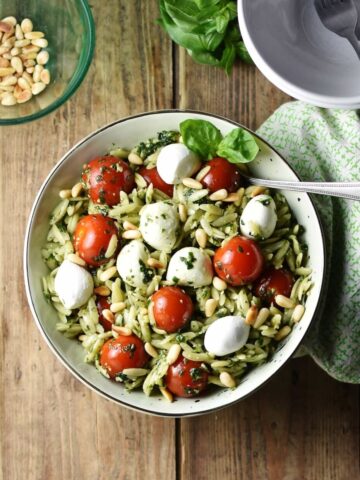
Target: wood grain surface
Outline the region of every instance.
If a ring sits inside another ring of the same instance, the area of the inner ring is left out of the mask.
[[[23,284],[22,263],[23,240],[27,218],[36,192],[50,169],[73,144],[96,128],[123,116],[143,111],[172,107],[198,109],[226,116],[255,129],[288,97],[275,88],[253,67],[238,65],[229,79],[222,71],[194,64],[184,52],[175,48],[156,23],[158,13],[156,0],[92,0],[92,6],[97,29],[97,42],[94,60],[86,79],[76,94],[63,106],[48,117],[23,126],[0,127],[0,176],[1,180],[0,239],[1,312],[0,333],[0,433],[1,439],[0,478],[15,480],[109,479],[224,480],[344,480],[360,478],[359,461],[359,387],[336,383],[308,359],[293,360],[263,388],[246,400],[216,414],[181,420],[160,419],[132,412],[101,398],[72,377],[49,350],[33,322],[27,303]]]

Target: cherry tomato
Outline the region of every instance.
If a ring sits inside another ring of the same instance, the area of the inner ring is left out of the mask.
[[[170,197],[174,196],[173,195],[173,189],[174,189],[173,185],[166,183],[160,176],[156,167],[148,169],[146,167],[142,167],[138,172],[145,180],[148,184],[152,183],[155,188],[163,192]]]
[[[99,322],[103,327],[105,331],[111,331],[112,329],[112,323],[103,316],[102,312],[106,309],[110,309],[110,304],[108,300],[108,297],[100,296],[97,300],[96,304],[99,316]]]
[[[187,359],[180,355],[176,362],[169,367],[167,373],[165,382],[168,389],[170,391],[174,394],[180,397],[192,397],[196,396],[206,388],[208,383],[208,373],[201,362],[192,361]]]
[[[242,186],[242,177],[239,168],[235,165],[223,158],[215,158],[207,162],[207,165],[211,167],[209,171],[202,179],[200,183],[211,192],[214,192],[221,189],[226,189],[229,194],[236,191]]]
[[[118,204],[120,200],[119,194],[121,190],[129,194],[135,186],[134,173],[125,161],[114,156],[106,155],[97,157],[84,166],[84,171],[82,177],[89,189],[89,193],[91,200],[95,203],[106,204],[110,206]]]
[[[294,283],[294,278],[291,272],[285,269],[281,269],[277,270],[273,267],[266,270],[256,283],[254,287],[254,291],[256,296],[261,298],[264,303],[269,305],[274,302],[275,296],[280,294],[289,297]]]
[[[260,249],[256,243],[252,240],[242,236],[236,236],[229,240],[224,246],[217,249],[213,259],[215,271],[219,277],[228,283],[233,286],[238,286],[255,281],[259,276],[263,270],[264,262],[263,256]]]
[[[74,247],[79,256],[88,264],[94,266],[99,266],[109,261],[109,258],[105,258],[105,254],[111,238],[114,234],[118,237],[118,231],[114,221],[110,218],[99,214],[93,214],[82,217],[77,224],[74,234],[73,241]]]
[[[117,338],[113,338],[105,342],[100,352],[100,365],[105,368],[111,379],[113,379],[126,368],[142,368],[148,361],[149,357],[144,348],[143,342],[136,335],[124,336],[119,335]]]
[[[191,317],[193,313],[193,304],[191,299],[181,288],[169,286],[160,288],[152,297],[153,305],[153,312],[156,324],[160,329],[164,330],[168,333],[172,333],[177,331],[184,327]]]

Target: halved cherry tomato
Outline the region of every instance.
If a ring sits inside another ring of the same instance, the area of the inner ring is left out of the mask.
[[[99,322],[103,327],[105,331],[111,331],[112,329],[112,323],[104,317],[102,312],[106,309],[110,309],[110,305],[108,297],[100,296],[97,299],[96,304],[99,316]]]
[[[153,312],[156,324],[160,329],[164,330],[168,333],[172,333],[177,331],[184,327],[191,317],[193,313],[193,304],[191,298],[179,287],[168,286],[160,288],[152,297],[153,305]]]
[[[208,373],[201,362],[192,361],[187,359],[180,355],[176,362],[169,367],[167,373],[165,382],[168,389],[170,391],[174,394],[180,397],[192,397],[196,396],[201,392],[206,389],[208,382]]]
[[[263,270],[264,262],[263,256],[261,251],[257,244],[252,240],[242,236],[236,236],[229,240],[224,246],[217,249],[213,259],[214,267],[217,275],[228,283],[233,286],[238,286],[255,281],[259,276]]]
[[[110,206],[118,204],[120,200],[119,194],[121,190],[129,194],[135,186],[134,174],[128,164],[123,160],[111,155],[97,157],[84,166],[84,170],[82,178],[88,187],[91,200],[95,203],[106,204]]]
[[[256,283],[254,287],[254,292],[257,297],[260,297],[263,302],[268,305],[275,302],[275,295],[282,295],[289,297],[291,293],[292,288],[294,284],[294,278],[292,274],[289,270],[283,269],[276,270],[274,267],[270,267],[270,268],[266,270]]]
[[[103,347],[101,348],[99,361],[101,366],[105,368],[111,379],[113,379],[126,368],[140,368],[144,366],[149,359],[149,357],[144,348],[143,342],[136,335],[124,336],[119,335],[117,338],[113,338],[104,343]]]
[[[99,266],[110,260],[104,257],[109,244],[112,235],[118,236],[118,230],[113,219],[99,214],[93,214],[82,217],[77,224],[74,234],[73,241],[74,247],[79,256],[88,264],[94,266]],[[113,257],[117,253],[115,250]]]
[[[173,185],[166,183],[160,176],[156,167],[148,169],[146,167],[142,167],[138,172],[145,180],[148,184],[152,183],[155,188],[163,192],[170,197],[174,196],[173,195],[173,189],[174,189]]]
[[[221,189],[226,189],[229,194],[236,191],[242,186],[242,180],[241,173],[238,167],[227,160],[223,158],[215,158],[207,162],[207,165],[210,166],[210,170],[201,180],[202,185],[211,192],[214,192]]]

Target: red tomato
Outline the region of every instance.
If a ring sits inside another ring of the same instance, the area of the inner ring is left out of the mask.
[[[181,354],[176,362],[169,367],[167,373],[165,382],[168,389],[170,391],[174,394],[180,397],[193,397],[197,395],[207,387],[209,374],[204,368],[202,363],[185,359]]]
[[[74,232],[73,241],[74,247],[79,256],[90,265],[95,266],[99,266],[109,261],[109,258],[105,258],[105,254],[112,236],[114,234],[118,237],[118,230],[114,222],[111,218],[98,214],[93,214],[82,217],[79,221]]]
[[[207,162],[207,165],[210,166],[210,170],[201,180],[202,185],[211,192],[214,192],[221,189],[226,189],[229,194],[236,191],[242,186],[242,177],[239,168],[235,165],[223,158],[215,158]]]
[[[294,279],[292,273],[285,269],[281,269],[277,270],[273,267],[266,270],[256,283],[254,287],[254,291],[256,296],[261,298],[264,303],[269,305],[274,302],[275,296],[280,294],[289,297],[294,283]]]
[[[99,316],[99,323],[103,326],[105,331],[111,331],[112,329],[112,323],[103,316],[102,312],[106,309],[110,309],[110,304],[108,300],[108,297],[100,296],[97,300],[96,304]]]
[[[126,368],[141,368],[146,364],[149,358],[144,348],[143,342],[136,335],[124,336],[119,335],[117,338],[113,338],[105,342],[100,352],[100,365],[105,368],[111,379],[113,379]]]
[[[215,253],[213,261],[215,270],[218,276],[231,285],[238,286],[255,281],[259,276],[263,270],[264,262],[263,256],[260,249],[256,243],[252,240],[242,236],[236,236],[229,240],[224,246],[217,249]]]
[[[91,200],[95,203],[106,204],[110,206],[118,204],[120,200],[119,198],[120,190],[129,193],[135,187],[134,174],[127,163],[125,161],[114,156],[106,155],[97,157],[84,166],[84,171],[82,177],[89,189],[89,193]]]
[[[166,183],[160,176],[156,167],[148,169],[146,167],[142,167],[138,172],[145,180],[149,184],[153,184],[154,188],[158,189],[166,194],[170,197],[174,196],[173,195],[173,189],[174,189],[173,185]]]
[[[193,314],[193,304],[191,299],[181,288],[169,286],[160,288],[152,297],[153,305],[153,312],[156,324],[159,328],[164,330],[168,333],[172,333],[177,331],[184,327]]]

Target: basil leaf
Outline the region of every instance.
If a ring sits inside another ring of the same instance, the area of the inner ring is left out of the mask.
[[[197,6],[195,10],[190,8],[186,8],[188,2],[186,2],[181,9],[176,7],[175,5],[170,4],[166,1],[165,6],[166,11],[173,22],[174,23],[185,32],[192,32],[192,30],[198,26],[198,22],[196,18],[198,11]]]
[[[220,143],[217,149],[217,155],[225,158],[232,163],[247,163],[254,160],[259,150],[259,148],[252,134],[241,128],[235,128],[226,135]]]
[[[238,57],[243,61],[246,63],[251,64],[253,64],[253,61],[248,52],[243,41],[239,41],[235,48],[236,48],[236,52]]]
[[[216,154],[217,149],[222,139],[222,134],[213,124],[207,121],[189,119],[180,123],[180,132],[182,136],[184,144],[191,150],[204,158],[209,159],[213,158]]]
[[[187,51],[191,57],[192,58],[197,62],[205,65],[216,66],[220,67],[220,62],[211,52],[201,51],[193,51],[188,49]]]
[[[234,45],[227,45],[225,49],[222,56],[220,65],[225,71],[227,75],[230,75],[236,55],[236,51]]]

